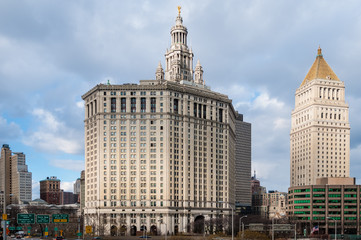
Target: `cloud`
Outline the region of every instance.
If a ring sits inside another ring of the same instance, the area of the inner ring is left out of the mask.
[[[84,109],[84,102],[82,101],[78,101],[77,103],[76,101],[76,106],[81,109]]]
[[[99,83],[109,79],[116,84],[136,82],[140,79],[152,79],[159,60],[164,64],[164,54],[170,43],[169,32],[177,14],[177,3],[170,1],[102,1],[92,0],[88,2],[73,1],[66,4],[41,0],[36,2],[17,4],[12,1],[0,1],[0,113],[0,141],[16,140],[34,148],[48,159],[53,158],[55,154],[84,154],[83,105],[80,96]],[[361,143],[360,90],[361,41],[361,16],[356,9],[361,9],[361,2],[356,0],[345,3],[340,1],[245,1],[185,0],[182,4],[182,14],[185,25],[188,29],[188,42],[195,55],[195,61],[200,58],[204,71],[204,80],[213,90],[229,95],[238,111],[243,114],[245,121],[252,123],[252,136],[254,168],[262,168],[262,164],[278,166],[280,170],[275,178],[267,178],[265,186],[281,186],[284,190],[289,184],[289,129],[295,91],[302,81],[314,59],[317,47],[321,44],[325,58],[346,86],[346,98],[350,101],[351,147],[356,150]],[[352,150],[351,163],[356,165],[361,152]],[[57,156],[53,159],[77,159],[72,156]],[[259,177],[266,179],[269,173],[260,171]],[[355,176],[361,178],[360,171],[354,171]],[[319,14],[320,9],[329,14]],[[338,37],[329,37],[336,32]]]
[[[61,189],[62,189],[66,192],[73,192],[74,187],[73,186],[75,182],[76,181],[69,182],[61,181]]]
[[[39,198],[40,198],[40,185],[39,181],[32,180],[32,198],[33,200]]]
[[[43,109],[35,109],[32,113],[33,115],[40,123],[35,131],[29,132],[27,137],[23,139],[24,144],[35,148],[45,152],[55,153],[60,152],[60,153],[77,154],[81,153],[83,149],[82,142],[83,141],[79,141],[79,135],[67,126],[62,122],[56,119],[55,115],[50,112]]]
[[[238,94],[236,90],[230,97],[236,102],[235,106],[238,111],[244,114],[245,121],[252,123],[252,171],[257,171],[257,176],[261,181],[261,183],[273,189],[277,189],[283,191],[287,190],[289,175],[289,142],[290,120],[291,106],[277,97],[272,95],[266,87],[263,87],[248,93],[246,98]],[[277,171],[277,176],[273,173]]]
[[[14,122],[7,122],[9,121],[1,116],[0,117],[0,143],[6,143],[11,140],[18,139],[23,135],[23,132],[20,126]]]
[[[252,104],[252,109],[256,109],[256,110],[260,109],[261,110],[265,110],[269,111],[270,109],[275,110],[281,110],[284,108],[285,104],[277,99],[278,98],[270,98],[269,93],[267,92],[262,92],[254,101]]]
[[[85,167],[84,162],[85,161],[79,160],[71,160],[67,159],[67,160],[62,159],[58,159],[56,160],[50,160],[50,165],[52,165],[52,166],[68,170],[70,170],[78,172],[84,170]]]

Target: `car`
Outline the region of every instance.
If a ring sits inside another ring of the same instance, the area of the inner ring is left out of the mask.
[[[57,235],[56,240],[63,240],[65,238],[62,236],[58,236]]]
[[[93,240],[101,240],[102,238],[98,236],[94,237],[93,236]]]

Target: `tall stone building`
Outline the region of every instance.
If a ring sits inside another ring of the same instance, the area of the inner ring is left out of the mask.
[[[28,166],[26,165],[26,161],[25,154],[21,152],[13,153],[13,154],[11,158],[12,160],[12,191],[13,197],[12,195],[13,200],[15,203],[19,203],[28,202],[32,200],[32,173],[28,171]]]
[[[146,229],[152,232],[173,233],[195,231],[193,223],[229,215],[235,203],[235,167],[236,113],[229,98],[225,95],[212,91],[204,84],[202,67],[199,61],[193,71],[193,54],[187,43],[187,30],[179,13],[171,30],[171,47],[166,51],[165,70],[160,62],[156,70],[156,80],[141,80],[139,84],[106,85],[102,84],[97,85],[82,96],[85,103],[85,199],[85,224],[93,226],[98,234],[134,234],[138,231]]]
[[[290,150],[291,154],[290,173],[290,187],[316,184],[316,179],[326,177],[349,177],[350,169],[350,129],[348,113],[348,105],[345,101],[345,89],[344,82],[340,81],[323,57],[320,47],[317,53],[316,59],[301,85],[296,91],[295,96],[295,108],[292,112],[292,124],[290,136]]]
[[[6,201],[6,205],[13,204],[17,204],[30,201],[32,200],[32,173],[28,171],[28,166],[26,165],[25,154],[21,153],[12,153],[12,152],[8,144],[3,144],[1,151],[0,164],[0,190],[5,196]]]
[[[235,200],[237,211],[243,212],[247,212],[247,209],[250,209],[252,204],[251,177],[251,124],[243,121],[243,114],[238,114],[236,118],[236,128],[235,161],[235,168],[236,172],[235,179]]]
[[[81,171],[80,184],[80,206],[82,213],[85,206],[85,170],[83,170]]]
[[[62,194],[60,186],[60,182],[62,181],[55,176],[50,176],[52,177],[48,177],[45,179],[40,181],[40,199],[41,199],[45,201],[49,204],[53,204],[58,205],[62,204]]]
[[[11,204],[12,202],[10,198],[12,193],[11,188],[11,173],[12,175],[11,166],[11,158],[12,152],[8,144],[3,144],[1,151],[0,162],[0,190],[3,194],[3,196],[5,197],[1,198],[6,200],[6,205]]]

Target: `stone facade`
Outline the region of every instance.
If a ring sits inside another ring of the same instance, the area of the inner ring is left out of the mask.
[[[0,167],[0,191],[4,193],[5,189],[6,205],[11,204],[17,204],[25,202],[31,201],[32,197],[32,173],[28,171],[28,166],[26,165],[25,154],[21,153],[13,153],[10,148],[8,144],[4,144],[1,150]]]
[[[236,134],[235,157],[236,155],[235,164],[236,171],[235,180],[235,197],[236,207],[251,207],[252,203],[251,180],[251,124],[243,121],[243,114],[238,114],[236,121]]]
[[[26,165],[25,154],[21,153],[13,153],[12,158],[12,186],[13,202],[15,203],[19,203],[28,202],[32,200],[32,173],[28,171],[28,166]]]
[[[61,180],[54,176],[52,176],[40,181],[40,199],[41,199],[45,201],[49,204],[53,204],[58,205],[62,204],[62,194],[60,186],[60,181]]]
[[[292,122],[290,138],[291,143],[290,146],[291,157],[290,168],[290,186],[298,186],[316,184],[316,179],[324,177],[349,177],[350,171],[350,129],[348,111],[348,105],[345,101],[345,89],[344,82],[340,81],[325,61],[322,54],[320,48],[315,61],[301,85],[296,91],[295,96],[295,108],[292,112]]]
[[[115,235],[133,235],[138,231],[146,229],[151,232],[174,234],[178,232],[192,232],[193,222],[230,215],[235,203],[235,173],[236,113],[229,98],[225,95],[212,91],[204,83],[202,66],[198,63],[193,72],[193,54],[187,45],[187,30],[179,13],[176,19],[176,24],[171,31],[171,47],[166,52],[166,66],[164,71],[160,63],[156,70],[156,80],[143,80],[138,84],[107,85],[99,84],[82,96],[85,103],[85,205],[84,212],[85,225],[93,226],[96,234]]]

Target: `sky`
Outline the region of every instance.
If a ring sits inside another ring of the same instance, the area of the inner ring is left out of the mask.
[[[361,97],[359,93],[361,89],[361,1],[315,0],[230,0],[224,1],[208,0],[151,1],[85,0],[68,1],[58,0],[1,0],[0,5],[0,144],[9,144],[13,152],[25,152],[28,166],[33,175],[33,198],[39,197],[39,181],[49,176],[56,176],[62,181],[61,186],[65,191],[72,191],[72,185],[84,168],[84,110],[81,96],[97,84],[110,80],[111,84],[136,83],[145,79],[155,79],[155,73],[159,60],[164,67],[164,53],[170,45],[170,30],[178,13],[177,6],[182,6],[183,23],[188,29],[188,42],[195,55],[194,62],[200,59],[204,72],[204,80],[211,89],[228,95],[237,111],[244,114],[244,120],[252,124],[252,169],[265,187],[269,190],[287,191],[289,184],[289,140],[291,112],[294,107],[294,95],[315,59],[318,46],[322,48],[325,59],[346,87],[346,100],[350,107],[351,141],[351,175],[361,183]]]

